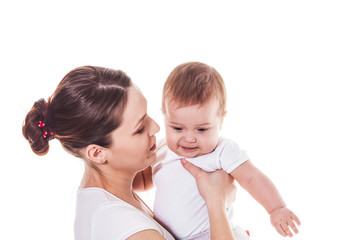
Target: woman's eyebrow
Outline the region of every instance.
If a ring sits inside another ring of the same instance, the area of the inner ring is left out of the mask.
[[[137,122],[134,128],[134,129],[138,128],[139,124],[141,124],[141,123],[145,118],[147,114],[144,114]]]

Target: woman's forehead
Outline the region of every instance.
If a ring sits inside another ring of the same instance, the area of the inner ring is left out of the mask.
[[[143,118],[143,116],[147,114],[147,102],[145,98],[141,92],[137,87],[130,87],[128,91],[128,98],[127,105],[126,105],[123,117],[124,125],[128,125],[126,126],[128,127],[132,125],[136,125],[139,119]]]

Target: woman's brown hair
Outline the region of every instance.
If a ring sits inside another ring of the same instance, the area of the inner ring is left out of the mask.
[[[45,155],[49,149],[49,141],[53,138],[58,139],[66,150],[75,156],[82,157],[80,150],[91,144],[96,144],[105,147],[109,147],[111,143],[110,133],[120,126],[123,112],[127,103],[127,90],[132,84],[130,79],[125,73],[120,70],[115,70],[101,67],[89,66],[84,66],[72,70],[62,79],[52,96],[46,101],[43,99],[36,101],[26,117],[22,128],[23,136],[28,140],[33,151],[38,155]],[[45,124],[45,127],[39,127],[39,121]],[[43,135],[45,130],[54,134]]]

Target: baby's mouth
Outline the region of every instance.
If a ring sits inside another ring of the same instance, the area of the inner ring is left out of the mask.
[[[197,149],[197,147],[189,147],[181,146],[182,149],[186,151],[193,151]]]

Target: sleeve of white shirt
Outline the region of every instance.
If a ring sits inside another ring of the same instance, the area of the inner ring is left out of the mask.
[[[242,164],[249,159],[245,151],[240,149],[238,145],[233,141],[226,139],[223,147],[219,157],[220,164],[222,169],[226,171],[228,173],[230,173]]]
[[[93,240],[119,240],[126,239],[132,235],[136,233],[144,230],[151,229],[157,230],[153,222],[148,218],[142,214],[138,212],[128,208],[119,206],[109,206],[105,208],[98,209],[91,222],[92,226],[92,234]]]

